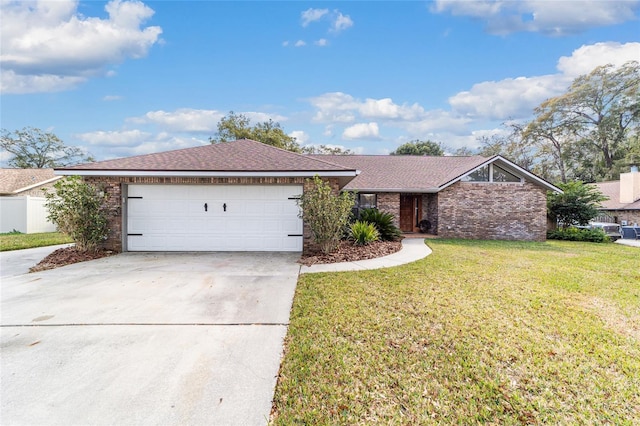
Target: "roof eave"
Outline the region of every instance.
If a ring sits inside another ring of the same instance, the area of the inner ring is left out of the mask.
[[[59,176],[94,176],[117,177],[312,177],[317,175],[323,177],[354,177],[359,174],[359,170],[331,171],[316,170],[304,171],[177,171],[155,170],[150,171],[140,170],[106,170],[56,169],[55,174]]]

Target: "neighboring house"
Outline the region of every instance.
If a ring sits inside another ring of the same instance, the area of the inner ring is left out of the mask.
[[[601,191],[609,199],[601,203],[601,211],[607,216],[609,220],[622,225],[633,225],[637,226],[640,222],[640,173],[635,166],[630,173],[621,173],[619,181],[612,181],[592,184]]]
[[[404,231],[413,232],[420,220],[430,220],[433,233],[447,237],[530,240],[543,241],[546,235],[546,191],[559,189],[501,157],[318,156],[298,154],[249,140],[224,143],[55,169],[58,175],[81,175],[87,182],[102,186],[109,196],[111,232],[105,245],[113,250],[140,251],[300,251],[311,243],[309,230],[299,217],[298,198],[310,178],[317,175],[329,182],[334,190],[358,190],[359,207],[375,207],[393,214]]]
[[[56,230],[55,226],[46,219],[48,212],[45,206],[44,190],[52,188],[54,183],[62,177],[56,176],[53,169],[0,169],[0,229],[1,233],[16,231],[24,233],[52,232]]]

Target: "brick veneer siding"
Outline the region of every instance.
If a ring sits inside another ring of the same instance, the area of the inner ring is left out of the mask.
[[[458,182],[442,190],[438,195],[438,221],[437,234],[445,238],[516,240],[543,241],[546,239],[546,193],[544,189],[529,182],[522,184],[482,183],[472,183]]]
[[[378,210],[392,214],[394,217],[394,222],[395,226],[399,227],[400,198],[400,193],[377,193],[377,208]]]
[[[109,234],[103,246],[108,249],[119,252],[123,250],[123,225],[124,221],[122,201],[123,193],[123,185],[130,184],[166,184],[195,185],[217,185],[286,184],[308,185],[303,177],[275,177],[253,178],[246,177],[232,178],[162,177],[84,177],[85,182],[101,187],[108,194],[107,201],[109,229]],[[304,224],[303,251],[311,237],[308,227]],[[337,193],[338,190],[338,182],[336,178],[330,179],[332,186]]]

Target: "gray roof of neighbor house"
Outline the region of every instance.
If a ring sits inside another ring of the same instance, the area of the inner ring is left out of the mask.
[[[61,177],[54,175],[54,169],[46,168],[36,169],[0,169],[0,195],[16,195],[33,188],[51,183]]]
[[[609,181],[607,182],[603,182],[591,184],[599,189],[601,193],[609,199],[600,203],[603,209],[608,210],[640,210],[640,199],[632,203],[620,203],[620,181]]]
[[[334,164],[315,158],[277,148],[257,141],[245,139],[235,141],[170,151],[90,163],[55,169],[63,174],[88,174],[97,175],[103,172],[128,172],[132,171],[147,172],[311,172],[348,172],[355,176],[355,168]]]
[[[462,177],[487,164],[497,163],[509,171],[550,190],[560,191],[556,187],[500,156],[489,157],[475,156],[402,156],[380,155],[313,155],[314,158],[321,158],[327,161],[357,168],[361,173],[343,188],[349,190],[380,192],[437,192],[456,182]]]

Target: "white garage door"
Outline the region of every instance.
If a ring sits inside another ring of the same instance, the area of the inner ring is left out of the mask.
[[[127,204],[127,247],[129,251],[302,251],[302,221],[298,216],[299,209],[295,200],[302,192],[302,186],[298,185],[129,185]]]

